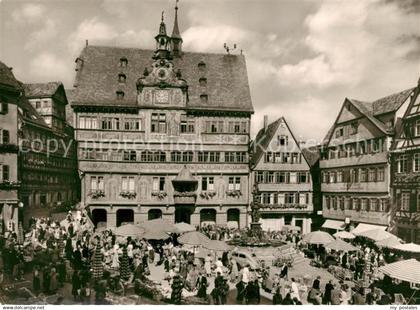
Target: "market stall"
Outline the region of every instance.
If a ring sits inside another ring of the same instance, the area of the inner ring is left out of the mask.
[[[334,241],[335,240],[329,233],[321,231],[315,231],[307,234],[303,236],[302,242],[310,244],[319,245],[325,245],[330,243]]]

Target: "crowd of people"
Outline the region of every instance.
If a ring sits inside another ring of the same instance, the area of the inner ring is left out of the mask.
[[[186,294],[217,305],[228,303],[228,297],[231,290],[236,290],[236,298],[232,297],[237,304],[259,304],[262,299],[261,293],[264,281],[268,276],[263,265],[259,271],[251,268],[249,264],[239,264],[231,253],[237,250],[220,253],[211,252],[203,254],[195,249],[183,246],[178,243],[176,234],[163,241],[151,241],[130,237],[118,237],[110,230],[95,231],[94,227],[90,224],[86,212],[70,213],[60,222],[47,218],[30,219],[30,228],[22,239],[13,232],[0,239],[0,247],[3,267],[0,282],[21,280],[30,270],[33,293],[38,296],[55,294],[66,286],[71,286],[71,296],[75,302],[83,304],[103,304],[110,303],[110,296],[124,296],[133,287],[135,292],[140,292],[139,285],[150,282],[148,278],[152,270],[163,269],[163,280],[167,282],[168,302],[180,304]],[[303,278],[289,278],[287,263],[282,265],[267,296],[271,295],[273,304],[293,305],[308,304],[389,304],[394,302],[392,293],[389,289],[391,279],[385,278],[381,286],[374,275],[378,267],[399,259],[388,251],[379,251],[367,243],[358,243],[358,250],[350,253],[328,251],[321,247],[314,247],[313,252],[314,261],[331,262],[341,267],[352,271],[356,282],[367,277],[371,280],[368,287],[353,285],[344,279],[335,281],[316,278],[310,286]],[[198,229],[212,240],[232,240],[245,233],[239,229],[208,225]],[[291,243],[296,250],[304,250],[299,233],[295,231],[267,232],[267,238]],[[99,277],[96,270],[98,256],[100,268]]]

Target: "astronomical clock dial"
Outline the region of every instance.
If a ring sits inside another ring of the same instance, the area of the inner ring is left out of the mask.
[[[167,79],[169,74],[168,70],[164,68],[160,68],[157,72],[157,75],[159,80],[163,81]]]
[[[155,97],[156,103],[165,104],[169,103],[169,94],[167,90],[157,90],[155,93]]]

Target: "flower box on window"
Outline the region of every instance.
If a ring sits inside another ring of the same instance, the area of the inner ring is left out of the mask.
[[[8,143],[6,144],[0,144],[0,152],[6,152],[17,153],[19,149],[19,147],[17,145]]]
[[[6,180],[4,181],[0,181],[0,189],[16,189],[20,187],[21,183],[20,181],[10,181]]]
[[[103,197],[105,197],[105,192],[102,190],[96,190],[92,191],[89,195],[93,198],[91,199],[97,199]]]
[[[240,190],[233,190],[231,191],[226,191],[227,198],[228,197],[238,198],[242,196],[242,194]]]
[[[193,191],[189,191],[181,192],[175,191],[174,193],[174,197],[195,197],[198,195]]]
[[[120,191],[120,196],[124,198],[131,199],[135,199],[137,195],[137,193],[136,192],[128,191],[122,191],[121,193]]]
[[[213,198],[216,194],[216,192],[212,191],[204,191],[200,193],[200,197],[203,199],[207,199],[208,200]]]
[[[155,191],[157,192],[152,192],[152,197],[156,197],[160,199],[164,199],[167,195],[168,194],[164,191]]]

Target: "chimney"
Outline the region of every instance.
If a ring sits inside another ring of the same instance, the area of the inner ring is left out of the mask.
[[[268,122],[268,115],[264,115],[264,124],[263,122],[264,128],[264,132],[267,132]]]

